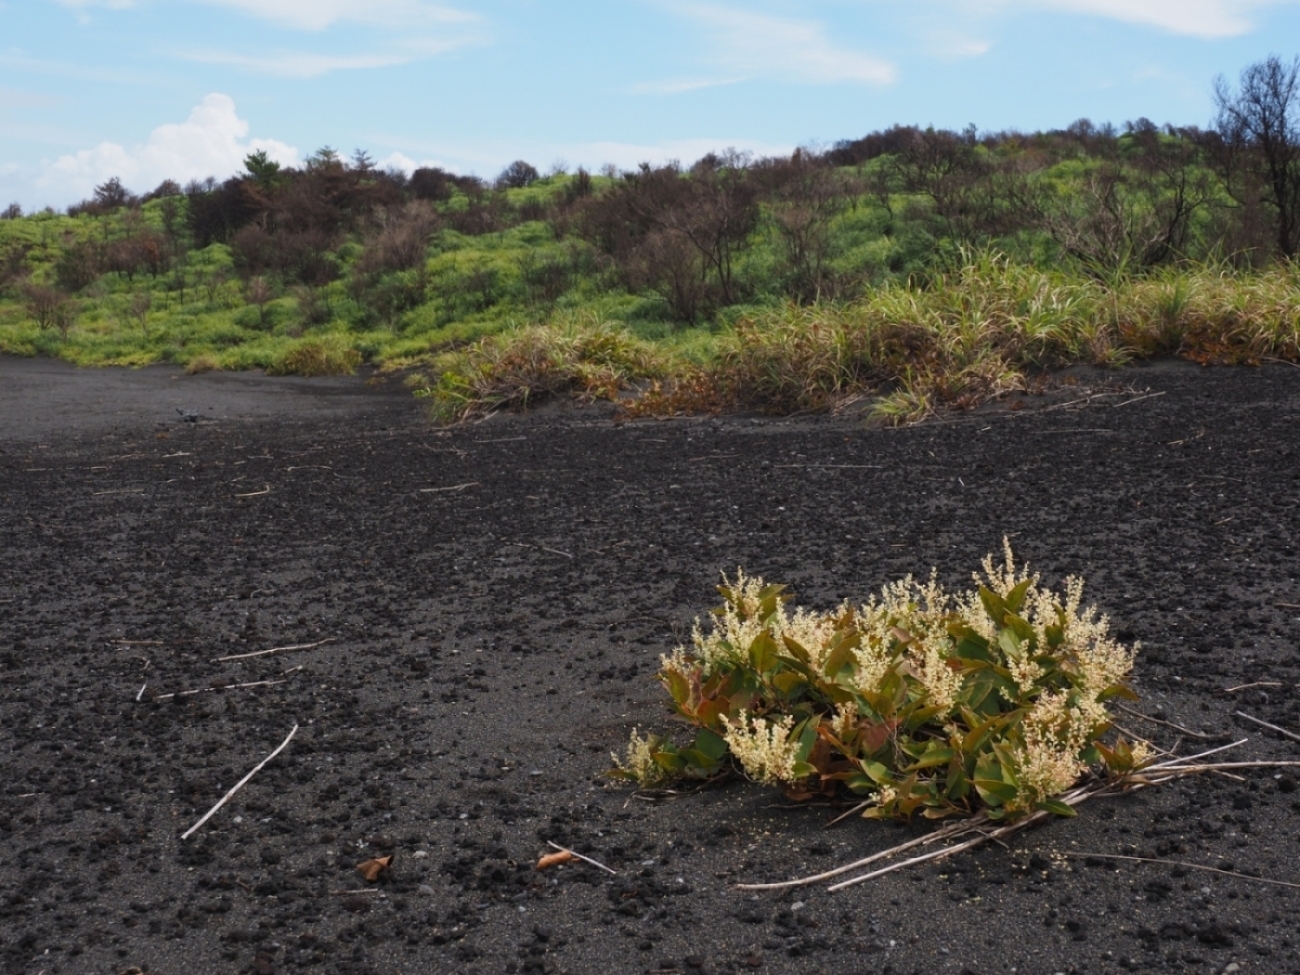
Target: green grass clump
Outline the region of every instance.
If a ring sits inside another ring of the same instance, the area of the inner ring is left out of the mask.
[[[1041,586],[1038,577],[1018,569],[1008,545],[1003,566],[986,557],[975,588],[952,596],[932,578],[922,585],[909,578],[890,585],[860,607],[845,603],[832,612],[788,611],[782,587],[740,575],[718,587],[725,601],[707,632],[697,624],[691,645],[663,658],[660,676],[677,714],[696,731],[692,743],[681,747],[662,736],[633,734],[626,756],[617,757],[613,776],[651,787],[679,778],[713,778],[736,766],[756,781],[780,787],[792,799],[833,796],[843,789],[865,798],[866,816],[880,818],[971,816],[1013,820],[1039,811],[1073,816],[1073,808],[1058,799],[1094,768],[1106,776],[1123,776],[1146,761],[1144,749],[1106,735],[1111,725],[1105,702],[1117,696],[1134,697],[1127,683],[1135,653],[1110,637],[1106,618],[1082,606],[1082,580],[1069,579],[1059,595]]]
[[[301,340],[277,355],[266,371],[270,375],[296,375],[308,377],[353,375],[363,359],[361,353],[336,335]]]
[[[570,319],[557,324],[529,327],[500,335],[488,336],[466,349],[444,353],[432,362],[437,378],[416,388],[417,394],[431,398],[436,417],[453,420],[509,408],[523,408],[552,396],[563,394],[586,400],[618,398],[619,392],[635,384],[661,376],[666,372],[665,357],[651,344],[636,338],[620,323],[597,319]]]

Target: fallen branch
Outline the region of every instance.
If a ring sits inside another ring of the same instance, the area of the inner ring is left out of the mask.
[[[222,690],[238,689],[281,684],[287,681],[279,679],[224,685],[220,685],[153,696],[153,700],[163,700]],[[142,688],[141,695],[144,693]]]
[[[1300,604],[1295,604],[1287,602],[1276,602],[1274,607],[1280,608],[1300,610]]]
[[[240,498],[246,498],[266,495],[270,493],[271,489],[268,484],[263,490],[254,492],[237,494],[233,497]]]
[[[160,646],[164,645],[164,641],[158,640],[138,640],[116,639],[110,643],[120,646]]]
[[[242,654],[215,658],[214,662],[223,662],[257,657],[279,652],[310,649],[332,642],[336,638],[328,638],[314,643],[276,647],[265,650]]]
[[[1253,876],[1234,871],[1186,862],[1126,855],[1083,853],[1066,851],[1063,855],[1067,857],[1080,858],[1094,858],[1168,865],[1188,869],[1214,873],[1239,879],[1280,886],[1300,889],[1300,884]]]
[[[567,854],[577,859],[581,860],[599,868],[612,875],[617,875],[616,871],[597,861],[552,842],[548,841],[547,845],[561,853]]]
[[[1224,689],[1224,693],[1232,693],[1243,690],[1258,687],[1280,687],[1284,686],[1282,682],[1270,681],[1259,681],[1257,682],[1249,683]]]
[[[419,493],[430,493],[459,492],[474,486],[478,486],[479,482],[468,482],[463,484],[448,487],[419,489]]]
[[[1114,706],[1126,713],[1154,724],[1172,728],[1183,733],[1202,740],[1214,740],[1220,736],[1206,735],[1167,721],[1150,716],[1115,702]]]
[[[1121,407],[1144,400],[1160,396],[1165,395],[1167,391],[1160,391],[1143,395],[1111,405],[1113,409]]]
[[[1272,730],[1296,741],[1300,741],[1300,735],[1273,724],[1251,716],[1238,710],[1234,714],[1249,721],[1266,728]]]
[[[563,556],[570,559],[574,558],[573,554],[556,549],[541,545],[532,545],[524,543],[513,543],[516,547],[535,548],[544,551]]]
[[[926,836],[920,837],[846,865],[814,875],[781,882],[737,885],[740,890],[775,890],[808,885],[839,876],[919,847],[953,841],[971,834],[976,835],[940,849],[904,860],[830,886],[828,890],[833,892],[910,866],[942,860],[974,848],[988,841],[1000,842],[1015,833],[1053,818],[1054,814],[1047,811],[1037,811],[1013,822],[997,825],[983,811],[966,820],[951,823]],[[1258,761],[1188,764],[1195,761],[1243,744],[1250,739],[1243,739],[1202,752],[1150,765],[1118,778],[1088,783],[1058,797],[1061,802],[1074,807],[1092,798],[1122,794],[1195,774],[1220,772],[1232,769],[1293,767],[1300,766],[1300,761]]]
[[[217,811],[264,767],[287,747],[299,728],[296,723],[284,741],[269,755],[256,766],[218,801],[203,817],[181,836],[181,840],[187,839],[207,822]]]

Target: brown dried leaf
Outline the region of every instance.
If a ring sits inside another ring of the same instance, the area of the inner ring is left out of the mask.
[[[542,856],[536,864],[536,869],[540,870],[577,859],[573,854],[567,851],[561,851]]]
[[[372,882],[378,879],[381,873],[389,867],[393,858],[391,855],[365,861],[357,865],[357,869],[363,876],[366,881]]]

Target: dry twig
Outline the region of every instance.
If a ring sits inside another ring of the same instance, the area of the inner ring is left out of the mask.
[[[1235,878],[1267,884],[1300,889],[1300,884],[1253,876],[1234,871],[1186,862],[1126,855],[1087,853],[1065,851],[1063,856],[1077,858],[1095,858],[1167,865],[1218,874]]]
[[[1284,686],[1282,682],[1270,681],[1259,681],[1223,689],[1225,693],[1232,693],[1243,690],[1258,687],[1280,687]]]
[[[1234,714],[1249,721],[1266,728],[1272,730],[1296,741],[1300,741],[1300,735],[1273,724],[1251,716],[1238,710]]]
[[[759,890],[785,889],[815,883],[853,871],[918,847],[951,841],[974,834],[971,838],[869,872],[831,886],[827,890],[835,891],[914,865],[941,860],[974,848],[988,841],[999,842],[1017,832],[1052,818],[1054,813],[1038,811],[1013,822],[997,825],[983,811],[964,821],[953,822],[929,834],[877,853],[853,863],[814,875],[783,882],[737,885],[740,889]],[[1114,779],[1090,782],[1058,797],[1061,802],[1073,807],[1091,798],[1122,794],[1190,775],[1248,768],[1268,768],[1300,766],[1300,761],[1259,761],[1189,764],[1244,743],[1250,739],[1241,740],[1195,754],[1149,765],[1142,769]]]
[[[256,766],[218,801],[203,817],[181,836],[181,840],[185,840],[201,827],[237,792],[254,777],[257,773],[286,748],[300,727],[296,723],[286,738],[276,749]]]
[[[334,637],[325,639],[314,643],[276,647],[265,650],[242,654],[215,658],[214,662],[223,662],[257,657],[279,652],[309,649],[315,648],[334,641]]]
[[[601,863],[567,848],[558,845],[553,842],[548,841],[547,845],[559,852],[566,854],[595,866],[604,871],[612,875],[617,875],[616,871]]]
[[[459,492],[474,486],[478,486],[479,482],[468,482],[461,484],[447,487],[419,489],[419,493],[430,493]]]
[[[163,700],[222,690],[238,689],[281,684],[287,681],[279,679],[224,685],[220,685],[165,694],[157,695],[152,700]],[[141,695],[144,693],[142,688]]]
[[[1152,723],[1172,728],[1190,736],[1203,740],[1214,740],[1225,736],[1215,736],[1193,731],[1180,725],[1150,716],[1115,702],[1115,707],[1133,716]]]

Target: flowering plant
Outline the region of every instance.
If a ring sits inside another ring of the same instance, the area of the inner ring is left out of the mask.
[[[612,775],[648,786],[681,777],[712,778],[733,758],[751,779],[779,786],[794,800],[834,794],[841,786],[866,798],[864,815],[880,818],[941,817],[983,811],[990,819],[1012,819],[1038,810],[1073,816],[1073,807],[1058,799],[1093,767],[1121,776],[1149,760],[1145,748],[1120,739],[1102,740],[1111,727],[1105,702],[1117,696],[1136,698],[1127,683],[1135,653],[1110,637],[1108,619],[1082,604],[1083,581],[1071,577],[1060,596],[1040,586],[1039,577],[1017,569],[1008,543],[1003,567],[986,558],[972,590],[951,596],[932,578],[922,585],[910,577],[886,587],[860,607],[845,603],[833,612],[790,611],[782,588],[739,573],[718,588],[725,601],[707,633],[697,622],[691,644],[663,657],[660,675],[678,715],[697,730],[694,740],[684,748],[657,734],[642,738],[637,730]]]

